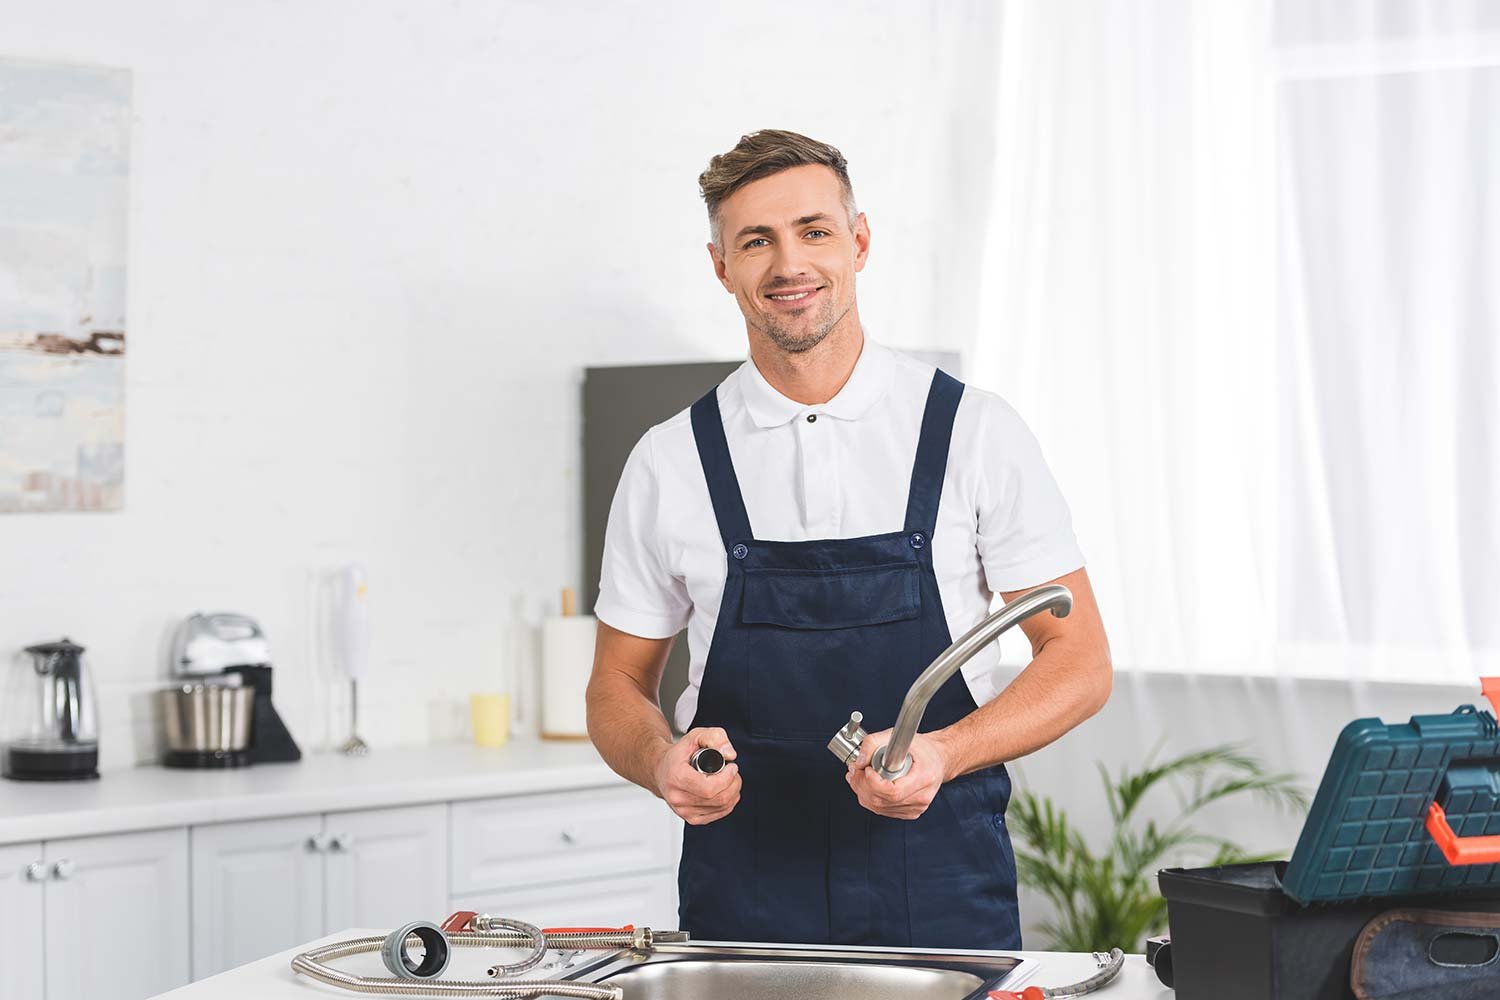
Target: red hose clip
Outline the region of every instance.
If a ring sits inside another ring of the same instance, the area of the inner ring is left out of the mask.
[[[455,933],[469,930],[472,919],[477,915],[476,911],[456,911],[446,918],[439,927],[445,933]]]
[[[987,995],[992,1000],[1046,1000],[1044,991],[1040,987],[1031,986],[1019,992],[997,990],[989,991]]]

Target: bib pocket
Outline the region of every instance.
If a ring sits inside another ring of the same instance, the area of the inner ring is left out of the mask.
[[[915,562],[831,570],[747,569],[739,617],[744,630],[745,681],[750,730],[755,735],[777,739],[826,741],[847,722],[851,711],[860,709],[875,722],[879,706],[889,700],[884,688],[889,663],[908,664],[914,678],[919,668],[921,597],[920,570]]]
[[[803,630],[836,630],[917,618],[921,609],[919,570],[915,562],[836,571],[755,569],[746,571],[741,616],[742,624],[763,624]]]

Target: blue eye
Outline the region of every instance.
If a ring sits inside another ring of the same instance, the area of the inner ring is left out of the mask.
[[[806,235],[811,236],[816,235],[825,236],[829,235],[827,231],[819,230],[813,230]]]
[[[755,244],[760,243],[766,243],[767,241],[763,238],[755,238],[745,243],[743,249],[749,249],[754,248]]]

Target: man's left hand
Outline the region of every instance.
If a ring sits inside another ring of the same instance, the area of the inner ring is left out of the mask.
[[[850,765],[846,779],[863,807],[879,815],[906,820],[915,820],[923,814],[934,799],[946,776],[946,758],[941,740],[933,734],[916,734],[910,749],[913,762],[909,772],[894,781],[889,781],[879,776],[869,765],[875,751],[890,740],[891,730],[868,734],[862,744],[858,761]]]

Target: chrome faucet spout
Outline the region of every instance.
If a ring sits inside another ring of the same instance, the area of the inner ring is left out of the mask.
[[[875,752],[870,766],[884,779],[895,780],[908,772],[912,764],[909,751],[929,702],[945,682],[979,651],[1006,631],[1035,614],[1047,610],[1060,619],[1070,613],[1073,601],[1071,592],[1062,585],[1052,584],[1029,591],[991,614],[937,656],[912,685],[904,699],[889,742]],[[830,742],[830,750],[847,762],[857,758],[864,735],[857,712],[849,724]],[[891,767],[889,761],[900,762]]]

